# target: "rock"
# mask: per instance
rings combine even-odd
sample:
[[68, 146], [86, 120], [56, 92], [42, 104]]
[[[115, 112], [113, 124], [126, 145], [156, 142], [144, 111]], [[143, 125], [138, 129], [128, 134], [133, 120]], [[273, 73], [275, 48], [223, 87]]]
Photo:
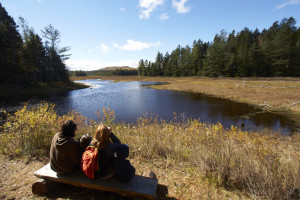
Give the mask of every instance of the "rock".
[[146, 171], [141, 175], [147, 177], [154, 179], [157, 179], [156, 175], [153, 171], [149, 170]]

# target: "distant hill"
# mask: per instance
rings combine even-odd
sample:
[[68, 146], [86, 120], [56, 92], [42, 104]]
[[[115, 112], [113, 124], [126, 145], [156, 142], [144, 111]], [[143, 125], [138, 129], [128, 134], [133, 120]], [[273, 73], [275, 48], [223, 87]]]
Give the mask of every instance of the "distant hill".
[[138, 71], [137, 68], [134, 68], [126, 66], [110, 66], [112, 67], [107, 67], [99, 69], [100, 70], [86, 71], [69, 71], [69, 74], [72, 76], [104, 76], [121, 75], [138, 75]]
[[126, 66], [112, 66], [110, 67], [106, 67], [98, 70], [109, 70], [107, 71], [112, 70], [136, 70], [138, 69]]

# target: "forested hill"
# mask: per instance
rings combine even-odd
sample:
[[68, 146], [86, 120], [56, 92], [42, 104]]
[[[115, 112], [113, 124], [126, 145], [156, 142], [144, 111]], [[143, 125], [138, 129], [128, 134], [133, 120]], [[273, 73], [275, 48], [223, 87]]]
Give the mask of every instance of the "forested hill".
[[31, 28], [27, 24], [24, 18], [19, 17], [20, 31], [19, 33], [17, 24], [12, 17], [8, 15], [8, 14], [4, 7], [3, 8], [0, 2], [0, 77], [0, 84], [18, 84], [16, 85], [56, 82], [61, 81], [65, 82], [69, 81], [69, 77], [64, 61], [70, 57], [67, 52], [71, 48], [67, 47], [59, 47], [60, 37], [60, 32], [51, 25], [47, 26], [43, 31], [42, 29], [44, 44], [41, 37]]
[[146, 76], [216, 76], [243, 77], [258, 76], [262, 77], [271, 76], [300, 76], [300, 28], [296, 26], [296, 21], [292, 16], [288, 19], [284, 18], [281, 22], [276, 21], [269, 29], [265, 29], [260, 32], [258, 29], [252, 31], [246, 28], [239, 32], [232, 31], [228, 34], [225, 30], [221, 30], [220, 33], [215, 35], [213, 42], [204, 42], [199, 39], [194, 41], [192, 47], [188, 46], [185, 47], [179, 46], [169, 54], [167, 51], [164, 55], [158, 51], [155, 62], [144, 60], [140, 60], [138, 70], [139, 75]]
[[76, 71], [70, 71], [70, 75], [73, 76], [103, 76], [120, 75], [138, 75], [138, 71], [137, 68], [134, 68], [126, 66], [115, 66], [113, 67], [106, 67], [98, 70], [88, 71], [80, 71], [82, 70]]

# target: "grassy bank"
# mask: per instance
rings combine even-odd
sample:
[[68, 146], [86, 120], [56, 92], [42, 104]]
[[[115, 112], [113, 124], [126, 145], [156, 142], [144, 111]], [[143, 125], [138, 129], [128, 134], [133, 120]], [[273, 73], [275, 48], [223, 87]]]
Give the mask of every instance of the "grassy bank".
[[0, 98], [7, 99], [7, 98], [16, 97], [30, 97], [38, 95], [44, 95], [55, 94], [64, 93], [68, 91], [85, 88], [89, 87], [83, 84], [77, 83], [70, 81], [72, 82], [65, 82], [45, 83], [41, 83], [34, 85], [12, 85], [10, 84], [0, 85]]
[[[129, 144], [130, 150], [130, 160], [137, 170], [137, 174], [150, 170], [155, 172], [159, 180], [159, 184], [167, 186], [168, 190], [167, 196], [159, 196], [159, 199], [167, 199], [171, 197], [179, 199], [299, 199], [300, 181], [300, 138], [299, 134], [284, 137], [276, 134], [250, 133], [242, 131], [234, 127], [225, 130], [221, 124], [206, 124], [196, 120], [190, 121], [175, 115], [172, 122], [159, 121], [155, 119], [140, 118], [136, 124], [125, 124], [121, 123], [115, 124], [113, 120], [115, 115], [113, 111], [105, 109], [98, 113], [99, 121], [95, 122], [87, 119], [75, 112], [62, 116], [57, 116], [52, 105], [45, 103], [36, 108], [30, 109], [26, 107], [16, 112], [14, 116], [8, 116], [8, 120], [1, 129], [0, 136], [0, 149], [3, 155], [28, 155], [47, 158], [52, 137], [59, 129], [59, 125], [66, 119], [72, 119], [78, 124], [77, 138], [85, 133], [93, 133], [100, 122], [113, 127], [114, 132], [123, 143]], [[2, 193], [6, 195], [5, 197], [20, 199], [25, 197], [15, 191], [19, 185], [33, 184], [25, 182], [24, 177], [14, 176], [17, 187], [3, 187], [5, 181], [1, 182]], [[4, 173], [10, 173], [9, 167]], [[26, 197], [33, 197], [27, 192]], [[81, 193], [76, 190], [75, 195]]]

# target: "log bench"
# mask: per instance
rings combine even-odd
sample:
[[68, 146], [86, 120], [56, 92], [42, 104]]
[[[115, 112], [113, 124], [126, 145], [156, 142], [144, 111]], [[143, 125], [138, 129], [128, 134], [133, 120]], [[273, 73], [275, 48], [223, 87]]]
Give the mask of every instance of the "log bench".
[[48, 164], [43, 167], [33, 174], [37, 177], [41, 179], [32, 185], [32, 192], [35, 194], [42, 194], [47, 192], [47, 188], [52, 186], [53, 182], [58, 182], [86, 188], [99, 190], [111, 192], [119, 194], [123, 196], [141, 197], [146, 199], [153, 200], [156, 196], [156, 192], [158, 181], [156, 178], [150, 178], [142, 176], [136, 175], [127, 183], [118, 181], [115, 177], [107, 180], [102, 180], [98, 179], [94, 180], [89, 179], [84, 173], [79, 170], [73, 173], [65, 175], [60, 175], [55, 172], [50, 168], [50, 164]]

